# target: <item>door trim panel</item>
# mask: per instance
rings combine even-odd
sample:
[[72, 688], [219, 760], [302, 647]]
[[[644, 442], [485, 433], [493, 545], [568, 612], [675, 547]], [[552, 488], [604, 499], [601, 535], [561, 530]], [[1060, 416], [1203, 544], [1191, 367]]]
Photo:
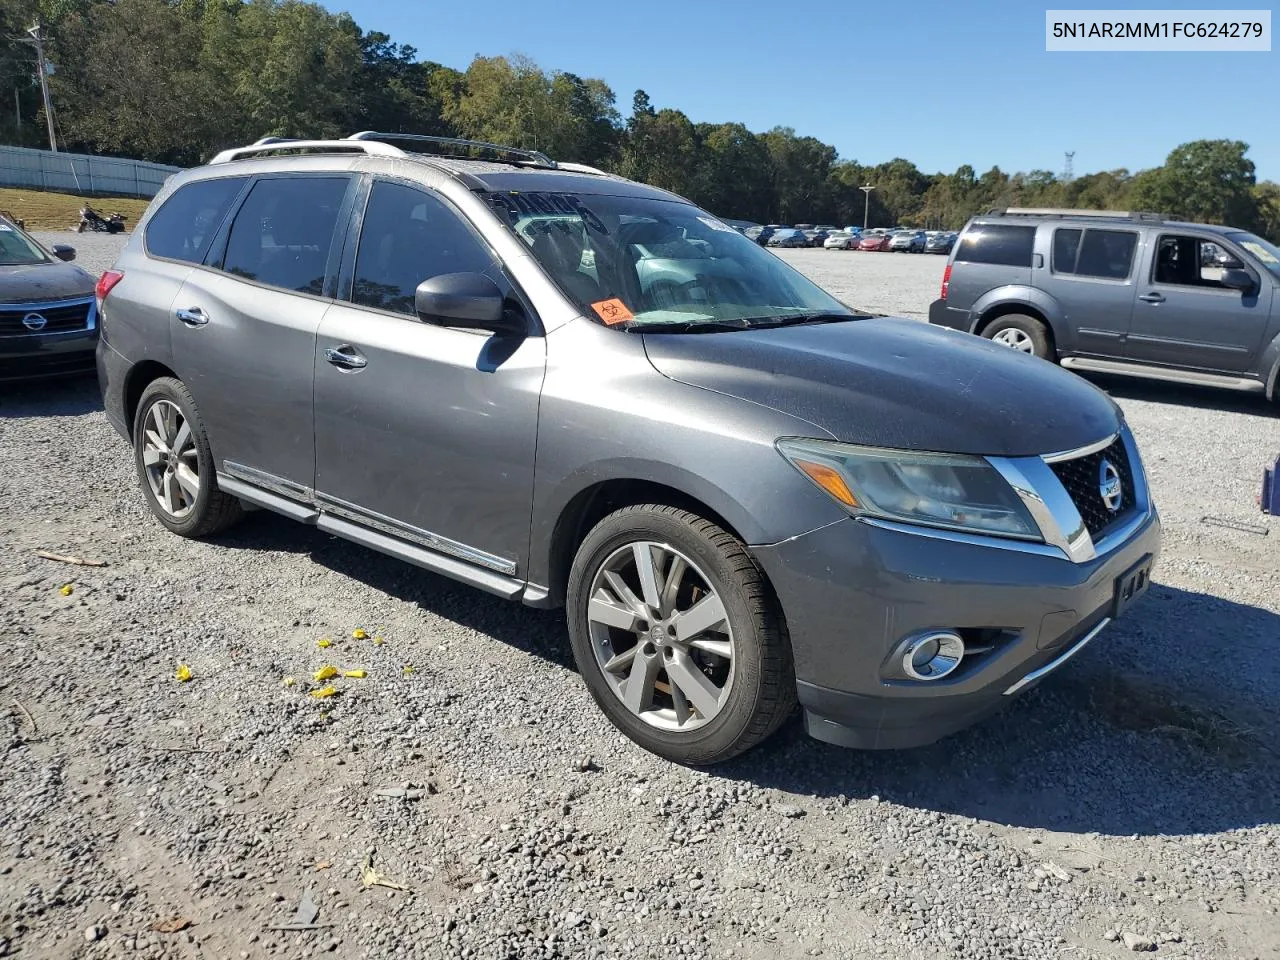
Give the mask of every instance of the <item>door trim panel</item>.
[[517, 570], [516, 562], [496, 556], [467, 545], [323, 493], [315, 493], [315, 499], [322, 512], [335, 515], [390, 535], [418, 543], [437, 552], [463, 560], [508, 576], [514, 575]]
[[309, 502], [314, 501], [314, 491], [309, 487], [270, 473], [232, 461], [224, 460], [222, 465], [224, 473], [233, 478], [294, 500]]
[[[332, 515], [391, 536], [415, 543], [434, 551], [507, 576], [514, 576], [518, 568], [517, 563], [370, 510], [344, 500], [324, 494], [269, 473], [229, 461], [224, 461], [222, 473], [233, 480], [233, 487], [244, 485], [273, 493], [292, 501], [302, 502], [315, 507], [319, 513]], [[227, 489], [234, 495], [241, 495], [239, 489]], [[259, 504], [274, 509], [270, 503]]]

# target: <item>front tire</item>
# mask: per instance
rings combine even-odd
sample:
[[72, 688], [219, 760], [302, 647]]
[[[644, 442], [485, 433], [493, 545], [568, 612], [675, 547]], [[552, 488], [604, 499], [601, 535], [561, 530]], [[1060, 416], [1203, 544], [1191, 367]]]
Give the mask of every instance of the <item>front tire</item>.
[[171, 532], [190, 538], [204, 537], [225, 529], [241, 518], [243, 510], [239, 500], [223, 493], [217, 487], [214, 462], [205, 430], [194, 402], [184, 384], [175, 378], [163, 377], [154, 381], [144, 390], [135, 415], [133, 430], [135, 464], [144, 496], [153, 514]]
[[569, 576], [566, 614], [575, 660], [592, 697], [610, 720], [629, 738], [651, 752], [680, 764], [700, 765], [722, 762], [751, 748], [772, 734], [792, 712], [796, 701], [794, 671], [784, 621], [764, 577], [741, 541], [715, 524], [679, 507], [649, 504], [623, 508], [601, 520], [580, 545]]
[[1019, 314], [1006, 314], [990, 322], [981, 332], [982, 336], [1004, 346], [1048, 360], [1055, 361], [1056, 357], [1047, 327], [1038, 318]]

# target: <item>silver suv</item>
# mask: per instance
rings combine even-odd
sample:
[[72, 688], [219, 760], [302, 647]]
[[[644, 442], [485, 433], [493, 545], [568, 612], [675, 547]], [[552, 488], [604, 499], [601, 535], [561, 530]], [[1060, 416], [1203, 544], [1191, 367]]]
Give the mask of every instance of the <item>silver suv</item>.
[[255, 504], [530, 607], [565, 606], [572, 651], [591, 696], [625, 734], [657, 754], [689, 764], [722, 761], [769, 736], [801, 702], [811, 734], [846, 746], [895, 747], [929, 743], [989, 713], [1075, 654], [1146, 589], [1160, 531], [1136, 447], [1117, 407], [1094, 386], [1038, 360], [971, 337], [851, 310], [718, 219], [673, 194], [534, 153], [449, 139], [363, 134], [341, 141], [266, 142], [228, 151], [167, 183], [101, 286], [100, 378], [108, 417], [131, 443], [143, 494], [160, 523], [181, 536], [213, 535]]
[[930, 308], [931, 323], [973, 333], [1076, 370], [1115, 373], [1261, 393], [1280, 400], [1280, 248], [1255, 235], [1235, 228], [1173, 221], [1153, 213], [1009, 208], [972, 219], [961, 234], [946, 268], [939, 297]]

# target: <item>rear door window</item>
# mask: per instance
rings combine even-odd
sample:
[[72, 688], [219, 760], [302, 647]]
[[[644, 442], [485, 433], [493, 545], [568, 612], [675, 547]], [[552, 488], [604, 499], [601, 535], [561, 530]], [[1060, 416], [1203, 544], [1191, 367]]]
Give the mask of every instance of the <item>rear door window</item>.
[[244, 176], [197, 181], [178, 188], [149, 220], [145, 229], [144, 241], [147, 252], [151, 256], [193, 263], [202, 263], [216, 233], [236, 197], [248, 179]]
[[996, 224], [977, 224], [963, 235], [955, 257], [957, 262], [1026, 267], [1031, 267], [1035, 233], [1035, 226]]
[[256, 183], [236, 214], [227, 242], [222, 269], [235, 276], [292, 291], [316, 295], [322, 294], [339, 214], [350, 179], [345, 177], [296, 177], [263, 179]]
[[1083, 230], [1059, 228], [1054, 231], [1051, 262], [1051, 270], [1056, 273], [1074, 273], [1081, 238]]
[[1118, 280], [1126, 279], [1130, 272], [1137, 243], [1137, 234], [1129, 231], [1087, 229], [1081, 242], [1075, 272], [1079, 276]]
[[1054, 232], [1051, 267], [1054, 273], [1113, 280], [1126, 280], [1131, 272], [1138, 236], [1135, 232], [1089, 228], [1085, 230], [1061, 228]]

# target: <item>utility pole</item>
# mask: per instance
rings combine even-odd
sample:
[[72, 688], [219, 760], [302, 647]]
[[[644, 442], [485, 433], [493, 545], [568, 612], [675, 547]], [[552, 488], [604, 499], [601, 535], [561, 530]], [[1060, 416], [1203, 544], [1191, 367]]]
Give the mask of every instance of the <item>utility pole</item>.
[[47, 64], [44, 54], [42, 25], [38, 20], [36, 25], [26, 32], [33, 38], [29, 42], [35, 46], [37, 57], [37, 63], [51, 152], [57, 152], [57, 146], [52, 106], [49, 92]]
[[871, 191], [875, 189], [872, 185], [865, 185], [860, 187], [865, 196], [864, 213], [864, 220], [863, 229], [866, 230], [869, 224], [869, 200]]

